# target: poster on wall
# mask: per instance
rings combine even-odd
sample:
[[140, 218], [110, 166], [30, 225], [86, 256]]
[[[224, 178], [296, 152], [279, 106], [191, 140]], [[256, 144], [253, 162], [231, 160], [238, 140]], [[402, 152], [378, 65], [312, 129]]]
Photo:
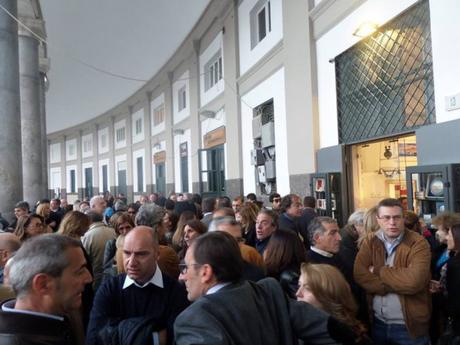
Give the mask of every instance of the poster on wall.
[[318, 192], [323, 192], [325, 187], [325, 179], [319, 178], [315, 180], [315, 191]]
[[398, 153], [400, 157], [416, 157], [417, 155], [416, 143], [398, 143]]

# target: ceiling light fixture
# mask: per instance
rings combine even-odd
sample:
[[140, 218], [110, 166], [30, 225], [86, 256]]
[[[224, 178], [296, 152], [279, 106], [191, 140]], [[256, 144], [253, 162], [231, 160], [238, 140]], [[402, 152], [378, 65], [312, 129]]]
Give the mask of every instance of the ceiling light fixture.
[[363, 22], [363, 23], [359, 25], [359, 26], [353, 33], [354, 36], [359, 37], [365, 37], [372, 34], [373, 33], [377, 30], [379, 26], [377, 24], [370, 22]]

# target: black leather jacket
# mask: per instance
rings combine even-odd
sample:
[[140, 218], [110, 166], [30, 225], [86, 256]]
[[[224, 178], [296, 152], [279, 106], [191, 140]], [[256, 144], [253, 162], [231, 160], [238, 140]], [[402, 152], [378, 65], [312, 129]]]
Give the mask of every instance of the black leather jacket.
[[66, 321], [61, 321], [47, 317], [11, 312], [5, 312], [0, 310], [0, 345], [20, 345], [24, 344], [31, 345], [74, 345], [76, 338], [71, 331], [70, 324]]

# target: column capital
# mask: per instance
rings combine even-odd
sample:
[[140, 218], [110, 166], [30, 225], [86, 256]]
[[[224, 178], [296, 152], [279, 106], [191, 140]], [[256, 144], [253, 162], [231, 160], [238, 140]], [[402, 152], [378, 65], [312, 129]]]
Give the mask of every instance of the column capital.
[[[40, 19], [19, 16], [18, 20], [22, 23], [36, 35], [33, 34], [23, 26], [18, 23], [18, 35], [21, 36], [30, 37], [36, 39], [39, 43], [46, 39], [46, 33], [45, 28], [44, 21]], [[41, 39], [37, 38], [38, 35]]]

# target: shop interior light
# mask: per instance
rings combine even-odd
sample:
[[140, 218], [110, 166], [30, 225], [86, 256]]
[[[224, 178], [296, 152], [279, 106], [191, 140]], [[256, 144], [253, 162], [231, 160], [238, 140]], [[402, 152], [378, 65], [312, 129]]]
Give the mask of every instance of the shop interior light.
[[374, 23], [370, 22], [363, 22], [363, 23], [359, 25], [359, 26], [353, 33], [354, 36], [359, 37], [365, 37], [373, 33], [378, 29], [378, 25]]

